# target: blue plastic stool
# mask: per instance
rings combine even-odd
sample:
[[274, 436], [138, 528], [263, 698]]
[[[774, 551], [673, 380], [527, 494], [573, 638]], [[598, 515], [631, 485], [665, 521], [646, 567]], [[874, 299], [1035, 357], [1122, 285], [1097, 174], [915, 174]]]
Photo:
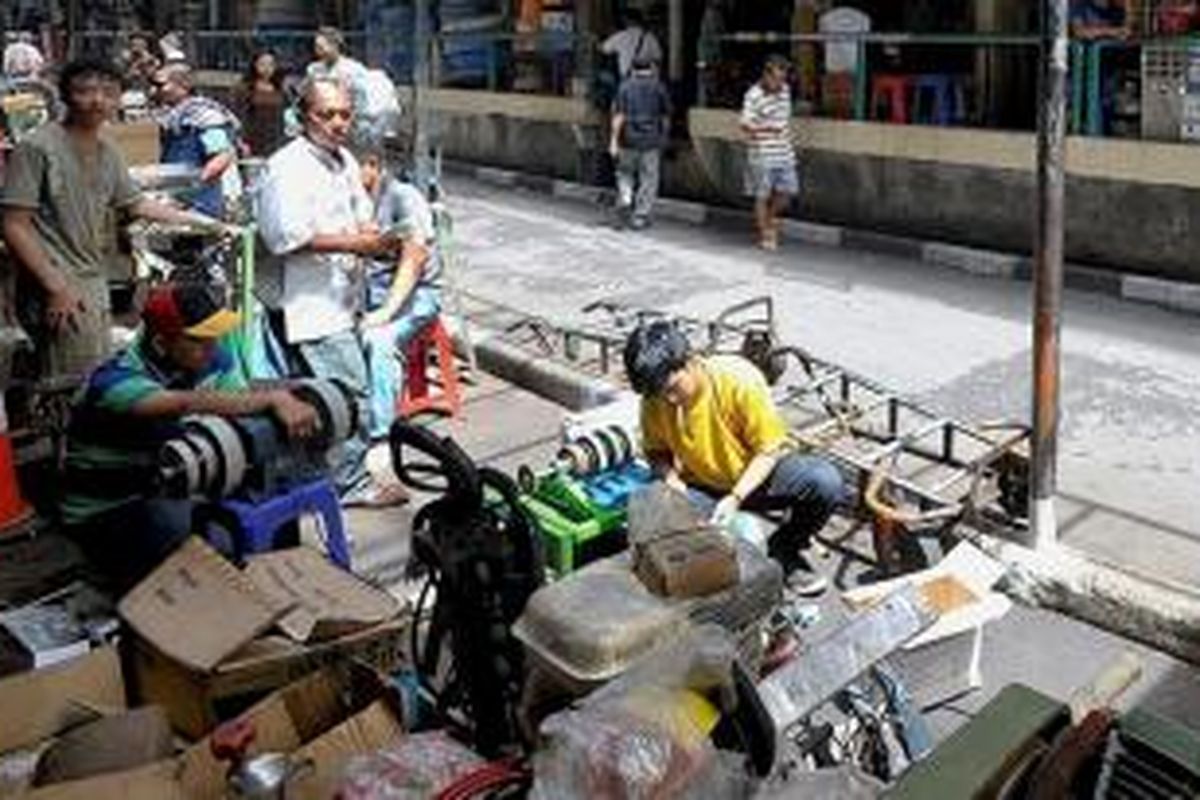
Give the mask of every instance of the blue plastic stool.
[[216, 522], [226, 527], [233, 539], [234, 556], [239, 560], [247, 556], [276, 550], [279, 529], [284, 525], [310, 513], [318, 514], [323, 522], [328, 556], [335, 564], [350, 571], [350, 553], [337, 491], [328, 479], [320, 479], [309, 483], [297, 485], [286, 492], [262, 501], [225, 500], [203, 511], [199, 517], [204, 521], [198, 526], [210, 539], [211, 523]]
[[[945, 73], [921, 74], [913, 77], [913, 103], [914, 107], [913, 122], [929, 121], [936, 125], [946, 126], [961, 122], [965, 116], [962, 83], [957, 75]], [[932, 100], [929, 116], [921, 113], [926, 96]]]

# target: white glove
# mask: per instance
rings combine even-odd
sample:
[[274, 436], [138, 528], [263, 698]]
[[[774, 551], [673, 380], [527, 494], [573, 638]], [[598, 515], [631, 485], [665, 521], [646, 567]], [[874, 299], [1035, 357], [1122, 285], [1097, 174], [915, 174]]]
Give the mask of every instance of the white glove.
[[719, 501], [715, 507], [710, 517], [710, 523], [721, 528], [728, 528], [740, 510], [741, 501], [733, 494], [728, 494]]

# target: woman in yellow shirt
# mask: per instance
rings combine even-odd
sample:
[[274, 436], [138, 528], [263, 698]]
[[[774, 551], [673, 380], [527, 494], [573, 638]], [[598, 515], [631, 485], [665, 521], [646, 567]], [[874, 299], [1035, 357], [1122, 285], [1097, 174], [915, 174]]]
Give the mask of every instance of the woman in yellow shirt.
[[642, 395], [641, 417], [644, 453], [664, 482], [688, 494], [696, 503], [711, 508], [712, 522], [726, 526], [740, 509], [755, 511], [788, 510], [787, 520], [769, 537], [768, 554], [782, 565], [791, 587], [801, 593], [819, 594], [826, 586], [824, 579], [813, 574], [801, 551], [810, 545], [812, 535], [824, 526], [845, 492], [840, 472], [826, 459], [797, 453], [761, 372], [744, 357], [729, 355], [703, 357], [691, 354], [687, 338], [670, 322], [657, 321], [640, 327], [628, 338], [624, 353], [626, 372], [635, 391]]

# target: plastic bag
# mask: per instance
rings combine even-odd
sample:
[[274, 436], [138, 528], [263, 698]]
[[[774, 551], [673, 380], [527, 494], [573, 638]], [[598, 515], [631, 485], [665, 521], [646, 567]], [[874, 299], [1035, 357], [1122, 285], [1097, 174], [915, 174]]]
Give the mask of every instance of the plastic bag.
[[541, 800], [710, 800], [748, 796], [752, 783], [736, 756], [724, 757], [708, 739], [720, 717], [721, 709], [733, 707], [732, 670], [736, 647], [725, 632], [716, 625], [690, 629], [679, 639], [620, 678], [589, 696], [578, 709], [565, 711], [545, 719], [540, 730], [543, 746], [534, 757], [535, 780], [531, 797]]
[[367, 756], [357, 756], [348, 763], [341, 787], [336, 796], [339, 800], [429, 800], [466, 774], [478, 769], [486, 763], [484, 759], [442, 732], [410, 734], [395, 745]]
[[661, 482], [655, 482], [630, 496], [627, 508], [628, 518], [628, 538], [632, 547], [667, 535], [705, 527], [707, 523], [701, 513], [690, 501], [686, 495], [673, 489]]

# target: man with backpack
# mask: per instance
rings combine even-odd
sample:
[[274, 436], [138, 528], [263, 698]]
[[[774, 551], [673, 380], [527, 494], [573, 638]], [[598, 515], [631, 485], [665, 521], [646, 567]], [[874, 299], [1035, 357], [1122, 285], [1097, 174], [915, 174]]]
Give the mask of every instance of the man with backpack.
[[622, 81], [614, 106], [609, 151], [616, 162], [619, 222], [639, 231], [649, 227], [652, 208], [658, 194], [660, 178], [661, 152], [667, 142], [671, 110], [668, 92], [656, 75], [654, 63], [644, 56], [634, 60], [631, 74]]
[[656, 66], [662, 62], [663, 54], [661, 46], [654, 34], [646, 30], [643, 12], [637, 9], [630, 9], [624, 13], [625, 27], [608, 37], [601, 45], [602, 55], [616, 56], [619, 80], [624, 80], [632, 73], [634, 62], [640, 58], [648, 60]]

